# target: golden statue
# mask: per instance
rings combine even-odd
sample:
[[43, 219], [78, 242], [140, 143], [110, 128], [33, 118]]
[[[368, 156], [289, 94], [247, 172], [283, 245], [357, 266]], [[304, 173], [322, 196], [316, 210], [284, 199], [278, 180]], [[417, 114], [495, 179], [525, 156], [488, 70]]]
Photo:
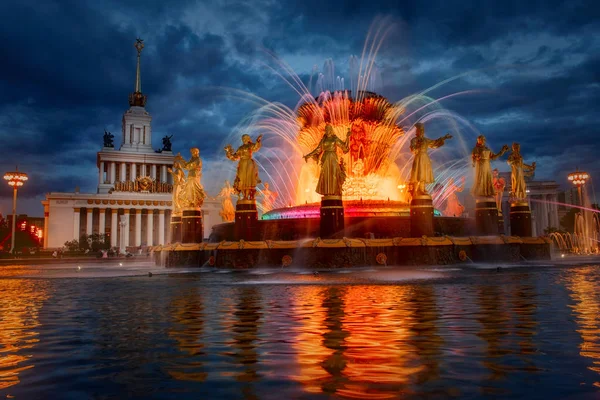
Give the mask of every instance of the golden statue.
[[493, 169], [493, 184], [495, 192], [495, 198], [496, 206], [499, 212], [503, 211], [502, 210], [502, 200], [506, 184], [504, 178], [499, 175], [498, 169]]
[[235, 209], [231, 200], [231, 197], [234, 193], [234, 189], [230, 186], [230, 182], [226, 179], [225, 185], [217, 196], [223, 198], [222, 203], [222, 208], [219, 214], [224, 222], [230, 222], [234, 221], [235, 217]]
[[199, 156], [199, 148], [191, 148], [190, 152], [192, 156], [189, 161], [185, 162], [185, 159], [180, 167], [188, 171], [187, 176], [179, 194], [179, 200], [180, 206], [184, 209], [191, 209], [198, 210], [202, 207], [206, 194], [201, 183], [202, 171], [202, 162]]
[[263, 213], [266, 213], [274, 208], [273, 207], [275, 201], [278, 196], [278, 192], [274, 192], [269, 189], [269, 185], [268, 183], [264, 183], [264, 188], [262, 191], [263, 200], [262, 203], [262, 209]]
[[427, 194], [425, 186], [434, 182], [433, 169], [432, 171], [431, 161], [427, 152], [428, 148], [438, 148], [444, 145], [445, 141], [453, 137], [449, 134], [434, 140], [424, 137], [424, 125], [420, 123], [415, 124], [416, 130], [416, 136], [410, 141], [410, 149], [414, 156], [414, 160], [412, 165], [410, 178], [409, 182], [413, 184], [413, 189], [416, 194]]
[[476, 144], [472, 151], [472, 164], [475, 169], [475, 175], [474, 184], [470, 192], [475, 196], [486, 197], [491, 197], [495, 195], [492, 177], [491, 161], [500, 157], [508, 150], [508, 146], [504, 145], [499, 153], [495, 154], [486, 145], [486, 140], [484, 135], [478, 136]]
[[446, 200], [446, 206], [443, 215], [447, 217], [460, 217], [463, 213], [465, 208], [460, 202], [456, 193], [464, 191], [465, 181], [464, 175], [461, 179], [461, 185], [456, 185], [453, 178], [450, 178], [446, 190], [449, 194]]
[[531, 176], [534, 172], [537, 164], [534, 162], [530, 165], [524, 163], [523, 158], [520, 152], [520, 144], [516, 142], [512, 144], [512, 152], [509, 156], [507, 162], [511, 167], [511, 198], [515, 200], [524, 200], [526, 197], [526, 187], [525, 176]]
[[239, 161], [237, 168], [236, 176], [233, 187], [235, 192], [239, 197], [243, 196], [244, 200], [254, 200], [256, 191], [256, 185], [261, 182], [258, 176], [258, 168], [255, 162], [252, 158], [252, 154], [261, 148], [262, 135], [259, 135], [254, 144], [249, 135], [245, 134], [242, 137], [242, 144], [234, 153], [232, 146], [228, 145], [224, 148], [227, 158], [233, 161]]
[[173, 179], [172, 202], [173, 200], [173, 215], [177, 216], [181, 215], [182, 211], [182, 207], [180, 203], [180, 196], [181, 190], [185, 180], [185, 175], [183, 171], [182, 166], [185, 161], [179, 152], [174, 158], [173, 168], [167, 168], [168, 172], [172, 175]]
[[312, 157], [316, 160], [320, 159], [321, 170], [316, 189], [316, 192], [324, 196], [341, 196], [343, 184], [346, 177], [346, 173], [343, 161], [338, 164], [337, 148], [339, 147], [345, 155], [349, 150], [349, 143], [352, 133], [349, 127], [345, 141], [340, 140], [335, 134], [331, 125], [327, 124], [325, 127], [325, 132], [318, 146], [312, 151], [304, 156], [305, 161]]

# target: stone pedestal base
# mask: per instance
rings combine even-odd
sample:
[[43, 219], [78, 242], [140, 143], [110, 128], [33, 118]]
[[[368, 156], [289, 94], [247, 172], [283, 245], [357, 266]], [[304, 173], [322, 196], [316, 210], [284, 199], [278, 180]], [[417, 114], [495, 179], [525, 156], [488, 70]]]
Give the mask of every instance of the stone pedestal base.
[[321, 201], [320, 214], [320, 238], [344, 237], [344, 210], [341, 196], [323, 196]]
[[173, 243], [182, 242], [182, 220], [181, 215], [177, 216], [173, 216], [171, 217], [170, 228], [170, 242]]
[[434, 236], [434, 229], [433, 218], [434, 212], [431, 195], [425, 194], [413, 197], [410, 204], [410, 227], [411, 237]]
[[504, 225], [504, 219], [503, 214], [499, 209], [498, 214], [498, 233], [501, 234], [505, 234]]
[[494, 197], [482, 197], [477, 199], [476, 198], [475, 217], [476, 231], [477, 235], [498, 235], [498, 211]]
[[234, 235], [236, 240], [247, 240], [245, 241], [259, 240], [257, 227], [258, 215], [255, 200], [238, 200], [236, 207], [234, 227]]
[[510, 206], [510, 217], [511, 235], [515, 236], [528, 237], [532, 237], [532, 230], [531, 213], [530, 208], [527, 202], [513, 202]]
[[181, 219], [182, 232], [181, 235], [182, 236], [181, 243], [201, 243], [203, 239], [203, 229], [202, 214], [201, 210], [184, 210]]

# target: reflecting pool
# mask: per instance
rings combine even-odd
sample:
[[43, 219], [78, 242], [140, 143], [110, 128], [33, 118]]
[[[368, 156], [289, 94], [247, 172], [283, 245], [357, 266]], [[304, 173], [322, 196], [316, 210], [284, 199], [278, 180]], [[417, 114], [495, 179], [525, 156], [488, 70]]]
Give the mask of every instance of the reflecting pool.
[[33, 399], [97, 399], [120, 398], [153, 399], [293, 399], [500, 398], [504, 399], [593, 398], [600, 397], [600, 265], [558, 266], [550, 264], [520, 267], [475, 265], [444, 268], [424, 267], [320, 271], [270, 269], [237, 271], [204, 269], [155, 272], [151, 277], [143, 268], [137, 273], [86, 269], [74, 273], [74, 267], [0, 267], [0, 398]]

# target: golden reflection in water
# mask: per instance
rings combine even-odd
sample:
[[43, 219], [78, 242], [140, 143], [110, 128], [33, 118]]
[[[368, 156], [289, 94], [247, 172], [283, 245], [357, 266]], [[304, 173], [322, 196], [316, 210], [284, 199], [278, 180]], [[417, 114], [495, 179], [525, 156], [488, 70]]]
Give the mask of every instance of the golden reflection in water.
[[204, 309], [203, 300], [199, 288], [195, 287], [189, 290], [186, 294], [175, 298], [170, 307], [172, 317], [174, 322], [168, 332], [169, 337], [173, 338], [177, 342], [177, 346], [183, 356], [173, 356], [168, 362], [167, 372], [174, 378], [180, 380], [204, 382], [208, 374], [204, 369], [204, 363], [200, 360], [206, 354], [204, 350], [205, 345], [202, 340], [204, 329]]
[[411, 327], [412, 337], [411, 341], [416, 348], [423, 368], [417, 374], [416, 383], [421, 386], [429, 382], [439, 379], [440, 375], [440, 369], [439, 365], [442, 354], [443, 339], [438, 333], [437, 321], [439, 321], [438, 308], [436, 304], [436, 297], [434, 288], [431, 286], [417, 285], [413, 289], [410, 301], [413, 306], [414, 312], [414, 322]]
[[[535, 373], [541, 370], [535, 365], [534, 358], [537, 354], [537, 347], [534, 340], [539, 324], [536, 319], [536, 313], [537, 309], [536, 300], [536, 291], [535, 286], [528, 284], [520, 284], [514, 286], [510, 299], [515, 319], [514, 332], [517, 338], [519, 349], [516, 353], [523, 363], [521, 369], [525, 372]], [[530, 278], [528, 274], [524, 276], [519, 276], [520, 280], [525, 281]]]
[[499, 382], [506, 381], [507, 375], [511, 368], [510, 366], [502, 365], [500, 359], [505, 356], [512, 353], [508, 345], [506, 337], [510, 334], [510, 316], [505, 305], [507, 293], [504, 293], [502, 287], [495, 285], [485, 286], [480, 286], [478, 290], [478, 297], [479, 311], [477, 319], [481, 323], [481, 328], [477, 335], [486, 342], [487, 346], [484, 360], [482, 362], [489, 372], [488, 383], [484, 380], [482, 382], [482, 392], [487, 395], [499, 395], [506, 393], [497, 387], [492, 387]]
[[295, 345], [300, 368], [299, 375], [293, 378], [302, 383], [306, 392], [334, 394], [345, 398], [374, 399], [396, 398], [399, 393], [409, 393], [409, 385], [412, 375], [423, 370], [423, 366], [419, 365], [418, 354], [409, 339], [413, 322], [413, 310], [405, 305], [410, 293], [410, 287], [378, 286], [352, 286], [344, 288], [304, 288], [297, 300], [296, 314], [301, 323]]
[[325, 332], [325, 316], [323, 304], [324, 290], [317, 286], [299, 286], [293, 293], [294, 299], [293, 314], [298, 323], [297, 334], [293, 344], [299, 368], [299, 373], [291, 378], [303, 384], [306, 391], [310, 393], [321, 393], [320, 381], [325, 380], [330, 374], [322, 368], [322, 364], [334, 351], [324, 346], [322, 336]]
[[[600, 268], [596, 267], [592, 268], [585, 268], [571, 269], [566, 272], [566, 284], [571, 297], [576, 302], [572, 307], [579, 327], [578, 332], [582, 338], [582, 342], [580, 346], [580, 355], [592, 359], [592, 365], [588, 368], [596, 373], [600, 373]], [[594, 382], [594, 386], [600, 387], [600, 377]]]
[[37, 328], [41, 325], [39, 321], [39, 312], [48, 296], [48, 287], [46, 281], [36, 280], [6, 279], [0, 279], [0, 390], [7, 388], [20, 383], [19, 376], [20, 372], [34, 367], [26, 350], [33, 348], [39, 341]]
[[239, 297], [234, 314], [235, 318], [232, 329], [234, 342], [232, 346], [234, 350], [232, 356], [243, 369], [237, 376], [237, 380], [244, 383], [241, 389], [245, 399], [259, 399], [254, 393], [253, 383], [258, 382], [259, 376], [257, 369], [258, 365], [258, 355], [257, 348], [258, 334], [261, 323], [262, 314], [260, 296], [258, 289], [254, 288], [241, 288], [238, 295]]

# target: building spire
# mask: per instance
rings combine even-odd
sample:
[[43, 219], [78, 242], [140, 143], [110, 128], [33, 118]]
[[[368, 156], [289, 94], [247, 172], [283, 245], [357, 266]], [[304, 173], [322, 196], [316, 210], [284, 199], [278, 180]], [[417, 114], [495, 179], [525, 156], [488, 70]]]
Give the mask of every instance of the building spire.
[[144, 47], [143, 39], [137, 38], [134, 46], [137, 51], [137, 63], [136, 74], [135, 91], [129, 95], [129, 102], [130, 106], [134, 106], [145, 107], [147, 96], [143, 95], [141, 89], [141, 79], [140, 66], [141, 52]]

